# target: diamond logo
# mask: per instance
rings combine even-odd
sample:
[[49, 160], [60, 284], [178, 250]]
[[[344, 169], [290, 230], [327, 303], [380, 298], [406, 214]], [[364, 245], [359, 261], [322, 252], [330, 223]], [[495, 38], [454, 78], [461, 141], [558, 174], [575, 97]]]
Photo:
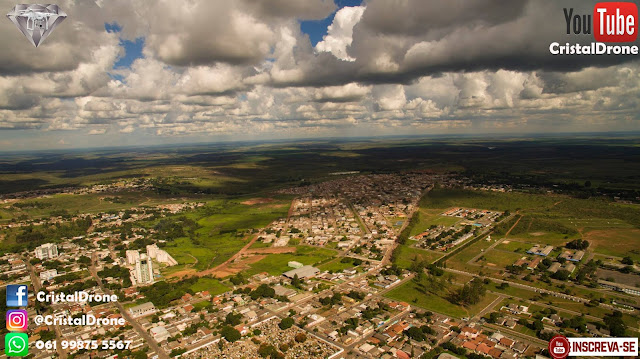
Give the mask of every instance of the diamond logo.
[[18, 4], [6, 15], [16, 26], [30, 41], [37, 48], [51, 33], [56, 27], [66, 19], [67, 14], [56, 5], [52, 4]]

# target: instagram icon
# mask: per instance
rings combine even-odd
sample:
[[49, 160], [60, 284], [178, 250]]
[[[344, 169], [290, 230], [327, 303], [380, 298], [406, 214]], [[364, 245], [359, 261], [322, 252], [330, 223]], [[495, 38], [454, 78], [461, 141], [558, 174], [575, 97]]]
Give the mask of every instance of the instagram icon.
[[17, 332], [26, 332], [28, 325], [28, 316], [26, 310], [8, 310], [6, 314], [6, 326], [7, 330]]

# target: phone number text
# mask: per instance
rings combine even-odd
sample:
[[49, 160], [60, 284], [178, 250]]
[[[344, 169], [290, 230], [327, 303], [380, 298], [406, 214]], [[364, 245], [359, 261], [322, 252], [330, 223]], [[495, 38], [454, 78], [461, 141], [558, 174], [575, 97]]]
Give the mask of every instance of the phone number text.
[[68, 349], [75, 350], [94, 350], [98, 349], [105, 350], [122, 350], [129, 349], [132, 341], [112, 340], [62, 340], [58, 342], [54, 340], [48, 341], [42, 341], [40, 340], [35, 342], [36, 349], [55, 350], [59, 347], [64, 350]]

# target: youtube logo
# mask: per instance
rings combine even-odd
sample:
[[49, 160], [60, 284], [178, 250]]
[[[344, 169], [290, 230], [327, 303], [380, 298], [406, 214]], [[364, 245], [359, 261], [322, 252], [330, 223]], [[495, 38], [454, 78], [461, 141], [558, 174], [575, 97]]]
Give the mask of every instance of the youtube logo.
[[638, 10], [636, 4], [631, 2], [602, 2], [597, 4], [594, 8], [593, 16], [594, 22], [593, 34], [596, 41], [601, 42], [632, 42], [637, 39], [638, 27]]

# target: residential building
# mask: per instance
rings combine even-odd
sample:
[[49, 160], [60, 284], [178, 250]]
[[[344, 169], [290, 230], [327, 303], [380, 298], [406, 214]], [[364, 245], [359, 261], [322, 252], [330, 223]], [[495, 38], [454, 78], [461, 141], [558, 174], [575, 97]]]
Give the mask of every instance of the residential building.
[[130, 308], [129, 310], [132, 316], [135, 318], [141, 317], [153, 314], [157, 311], [153, 303], [149, 302], [148, 302]]
[[282, 274], [286, 277], [291, 279], [293, 278], [297, 275], [300, 279], [310, 278], [315, 276], [316, 275], [320, 272], [319, 269], [309, 265], [298, 268], [294, 269], [293, 269]]
[[135, 265], [137, 261], [141, 260], [140, 259], [140, 253], [136, 250], [127, 250], [126, 252], [127, 264], [131, 265]]
[[154, 281], [152, 259], [148, 258], [146, 254], [142, 254], [139, 259], [135, 263], [135, 274], [136, 284], [152, 284]]
[[47, 243], [35, 248], [35, 255], [37, 259], [43, 260], [52, 259], [58, 257], [58, 252], [57, 245], [53, 243]]

